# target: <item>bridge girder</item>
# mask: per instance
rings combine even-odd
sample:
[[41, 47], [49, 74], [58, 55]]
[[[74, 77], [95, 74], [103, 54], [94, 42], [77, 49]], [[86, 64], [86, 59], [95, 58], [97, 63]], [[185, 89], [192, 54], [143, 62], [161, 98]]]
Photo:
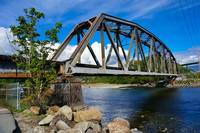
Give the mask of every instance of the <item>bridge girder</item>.
[[[74, 37], [77, 36], [77, 46], [75, 50], [72, 54], [69, 59], [65, 60], [61, 68], [63, 75], [126, 75], [154, 75], [177, 76], [178, 72], [178, 69], [176, 60], [169, 48], [158, 38], [153, 34], [144, 28], [137, 24], [132, 22], [104, 14], [100, 14], [96, 16], [80, 23], [76, 25], [54, 53], [49, 59], [54, 61], [58, 59], [58, 58]], [[90, 44], [90, 40], [91, 40], [95, 33], [96, 32], [100, 32], [101, 44], [101, 63], [100, 63], [93, 50]], [[81, 64], [81, 56], [87, 46], [88, 48], [96, 64], [96, 65], [85, 64]], [[114, 49], [114, 51], [118, 61], [118, 67], [112, 67], [108, 66], [109, 61], [111, 54]], [[105, 35], [109, 40], [111, 44], [107, 58], [105, 54]], [[125, 39], [129, 39], [129, 44], [128, 52], [126, 55], [125, 48], [126, 47], [123, 43], [122, 37]], [[122, 50], [123, 56], [124, 57], [120, 57], [119, 50]], [[148, 53], [146, 53], [144, 49], [147, 49]], [[135, 64], [136, 62], [136, 69], [134, 69]], [[131, 65], [130, 60], [133, 60]], [[123, 58], [125, 62], [121, 59]], [[86, 31], [86, 33], [83, 32]]]

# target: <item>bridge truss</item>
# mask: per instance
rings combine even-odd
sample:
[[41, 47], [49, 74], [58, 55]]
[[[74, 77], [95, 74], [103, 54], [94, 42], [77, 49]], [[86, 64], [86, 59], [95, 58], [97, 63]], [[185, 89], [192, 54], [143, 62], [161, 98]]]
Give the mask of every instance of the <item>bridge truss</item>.
[[[61, 54], [67, 47], [73, 38], [77, 38], [77, 46], [75, 50], [70, 57], [64, 61], [60, 68], [60, 72], [64, 75], [68, 76], [69, 75], [154, 75], [173, 76], [177, 76], [178, 72], [177, 63], [175, 58], [169, 48], [158, 38], [153, 34], [144, 28], [137, 24], [132, 22], [128, 21], [104, 14], [100, 14], [96, 16], [80, 23], [76, 25], [65, 39], [58, 48], [56, 52], [50, 57], [50, 60], [55, 61], [58, 59]], [[95, 53], [90, 44], [92, 38], [97, 31], [100, 35], [101, 55], [101, 63], [98, 59]], [[81, 63], [81, 57], [87, 46], [95, 62], [95, 65]], [[109, 59], [110, 61], [112, 51], [114, 51], [118, 62], [118, 66], [114, 67], [109, 66]], [[109, 49], [109, 53], [105, 56], [105, 38], [110, 41], [111, 45]], [[120, 55], [120, 49], [123, 54], [123, 56]]]

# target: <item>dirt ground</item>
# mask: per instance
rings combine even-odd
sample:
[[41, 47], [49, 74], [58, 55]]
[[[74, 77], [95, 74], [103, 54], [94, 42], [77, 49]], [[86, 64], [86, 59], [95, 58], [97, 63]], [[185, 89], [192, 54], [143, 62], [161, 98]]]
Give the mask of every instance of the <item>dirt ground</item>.
[[40, 126], [38, 125], [39, 121], [45, 116], [25, 116], [21, 113], [14, 113], [13, 115], [18, 124], [19, 127], [22, 133], [37, 133], [48, 132], [50, 131], [50, 127], [48, 126]]

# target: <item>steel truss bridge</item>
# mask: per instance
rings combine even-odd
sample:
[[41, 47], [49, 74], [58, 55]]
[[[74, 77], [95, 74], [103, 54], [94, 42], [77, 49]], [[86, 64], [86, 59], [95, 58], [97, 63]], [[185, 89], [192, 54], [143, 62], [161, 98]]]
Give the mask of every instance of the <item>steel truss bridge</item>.
[[[61, 66], [61, 70], [64, 75], [154, 75], [177, 76], [178, 72], [177, 63], [175, 58], [169, 48], [158, 38], [153, 34], [144, 28], [137, 24], [132, 22], [104, 14], [100, 14], [96, 16], [80, 23], [76, 25], [58, 48], [56, 52], [51, 56], [50, 60], [56, 61], [61, 54], [68, 45], [72, 39], [76, 36], [77, 40], [77, 46], [75, 50], [72, 54], [69, 59], [65, 60]], [[97, 31], [99, 32], [101, 41], [101, 64], [95, 54], [95, 52], [90, 45], [90, 41]], [[87, 64], [82, 64], [80, 59], [82, 54], [87, 46], [96, 64], [95, 65]], [[113, 49], [117, 59], [118, 63], [118, 67], [111, 67], [108, 65]], [[106, 36], [108, 38], [111, 44], [107, 58], [105, 55], [105, 40]], [[129, 47], [128, 49], [128, 53], [126, 54], [124, 46], [123, 38], [127, 38]], [[123, 57], [120, 56], [119, 51], [122, 49]], [[143, 49], [148, 49], [148, 53], [146, 55]], [[136, 69], [133, 69], [135, 64], [136, 62]], [[133, 60], [131, 64], [130, 65], [130, 60]], [[123, 63], [123, 59], [125, 60]]]
[[[157, 37], [146, 29], [135, 23], [105, 14], [100, 14], [76, 25], [54, 53], [49, 60], [57, 62], [57, 73], [63, 76], [82, 75], [126, 75], [131, 76], [135, 75], [160, 76], [170, 76], [174, 77], [178, 76], [178, 71], [176, 59], [168, 47]], [[65, 50], [72, 40], [75, 39], [78, 45], [69, 58], [63, 61], [57, 61], [57, 60], [64, 50]], [[92, 48], [90, 42], [93, 37], [99, 38], [101, 43], [98, 45], [101, 45], [101, 59], [98, 59], [95, 52]], [[81, 63], [81, 57], [83, 53], [86, 49], [86, 46], [89, 51], [95, 62], [94, 64]], [[110, 60], [112, 51], [113, 51], [117, 58], [118, 66], [113, 67], [108, 64]], [[105, 50], [105, 46], [108, 39], [111, 44], [108, 54], [106, 57]], [[120, 55], [120, 50], [124, 54]]]

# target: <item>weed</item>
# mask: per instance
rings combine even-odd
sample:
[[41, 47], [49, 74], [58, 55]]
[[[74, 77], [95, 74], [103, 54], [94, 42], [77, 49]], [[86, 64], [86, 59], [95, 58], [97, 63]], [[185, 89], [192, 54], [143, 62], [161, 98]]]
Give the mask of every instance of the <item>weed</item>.
[[10, 106], [9, 105], [8, 101], [7, 101], [4, 99], [0, 99], [0, 105], [2, 105], [6, 107]]

